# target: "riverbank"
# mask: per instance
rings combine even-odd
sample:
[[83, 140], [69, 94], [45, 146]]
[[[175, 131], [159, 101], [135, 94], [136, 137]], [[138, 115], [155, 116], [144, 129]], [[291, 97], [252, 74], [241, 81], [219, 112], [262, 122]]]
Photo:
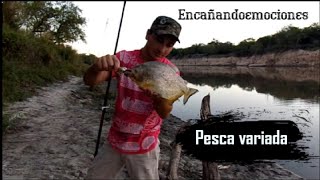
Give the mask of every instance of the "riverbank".
[[320, 83], [320, 69], [317, 67], [258, 67], [236, 66], [192, 66], [178, 65], [179, 70], [182, 72], [182, 75], [185, 74], [195, 77], [206, 75], [207, 76], [213, 75], [217, 76], [238, 77], [248, 76], [253, 77], [258, 79], [271, 80], [283, 81], [300, 82], [313, 82]]
[[171, 59], [173, 63], [179, 66], [236, 66], [259, 67], [320, 67], [320, 60], [319, 62], [320, 55], [320, 50], [308, 51], [310, 50], [292, 50], [279, 53], [269, 53], [261, 55], [255, 55], [248, 57], [200, 57], [191, 58], [175, 59]]
[[[66, 82], [59, 82], [46, 87], [41, 88], [36, 95], [24, 101], [11, 104], [3, 113], [9, 114], [14, 125], [7, 130], [3, 137], [3, 161], [2, 170], [4, 179], [84, 179], [89, 166], [92, 161], [99, 124], [101, 112], [101, 108], [105, 89], [105, 85], [91, 90], [82, 83], [82, 78], [76, 77], [72, 77]], [[302, 179], [301, 177], [287, 170], [275, 163], [265, 162], [266, 163], [242, 164], [219, 164], [221, 179]], [[168, 166], [171, 150], [170, 142], [174, 139], [176, 131], [185, 123], [176, 117], [172, 116], [164, 120], [160, 136], [160, 146], [161, 150], [160, 161], [160, 174], [164, 177]], [[202, 177], [202, 166], [200, 161], [182, 154], [178, 171], [179, 179], [198, 179]], [[111, 124], [110, 117], [113, 111], [113, 102], [111, 98], [109, 102], [111, 108], [107, 110], [101, 143], [103, 143], [107, 132]], [[125, 170], [121, 177], [127, 178]], [[111, 90], [115, 88], [115, 83], [112, 83]]]

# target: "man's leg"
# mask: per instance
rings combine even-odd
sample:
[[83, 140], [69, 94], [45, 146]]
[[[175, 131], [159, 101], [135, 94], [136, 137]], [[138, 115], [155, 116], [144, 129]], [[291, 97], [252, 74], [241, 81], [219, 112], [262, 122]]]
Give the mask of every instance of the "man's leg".
[[130, 177], [131, 179], [152, 180], [158, 180], [159, 178], [158, 168], [158, 164], [160, 152], [159, 144], [158, 144], [155, 149], [145, 154], [129, 155], [124, 155], [125, 163], [127, 169]]
[[93, 180], [104, 179], [102, 180], [109, 179], [115, 179], [124, 166], [124, 162], [121, 159], [121, 157], [119, 153], [112, 149], [110, 145], [106, 140], [104, 144], [101, 148], [100, 148], [97, 155], [94, 159], [91, 166], [88, 171], [87, 175], [85, 179], [88, 180]]

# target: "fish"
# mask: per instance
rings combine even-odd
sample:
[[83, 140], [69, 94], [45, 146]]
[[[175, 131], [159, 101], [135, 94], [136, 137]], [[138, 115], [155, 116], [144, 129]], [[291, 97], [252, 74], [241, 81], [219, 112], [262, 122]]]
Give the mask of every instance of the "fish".
[[187, 86], [188, 82], [181, 77], [178, 73], [179, 71], [177, 67], [156, 61], [149, 61], [138, 65], [130, 69], [122, 69], [125, 76], [129, 77], [132, 81], [136, 83], [140, 89], [144, 90], [148, 90], [152, 93], [158, 95], [163, 98], [173, 103], [177, 100], [183, 95], [183, 104], [185, 105], [188, 101], [191, 96], [198, 92], [198, 90]]

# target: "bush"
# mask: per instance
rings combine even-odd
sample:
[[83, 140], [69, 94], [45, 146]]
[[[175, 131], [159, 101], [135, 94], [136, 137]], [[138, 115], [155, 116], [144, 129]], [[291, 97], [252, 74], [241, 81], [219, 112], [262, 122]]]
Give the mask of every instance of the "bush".
[[3, 57], [3, 88], [2, 95], [4, 103], [24, 100], [24, 99], [33, 95], [37, 87], [46, 85], [53, 82], [66, 79], [70, 75], [81, 76], [89, 65], [82, 62], [79, 54], [69, 46], [57, 45], [44, 38], [38, 38], [23, 31], [16, 31], [4, 26], [3, 31], [2, 51]]

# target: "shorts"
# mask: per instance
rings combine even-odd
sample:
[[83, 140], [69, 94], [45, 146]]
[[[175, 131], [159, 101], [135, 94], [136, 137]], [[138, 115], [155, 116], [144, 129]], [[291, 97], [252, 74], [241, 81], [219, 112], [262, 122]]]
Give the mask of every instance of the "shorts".
[[160, 150], [158, 142], [157, 146], [154, 149], [144, 154], [122, 154], [112, 148], [108, 141], [105, 141], [104, 145], [100, 148], [97, 155], [94, 159], [85, 179], [87, 180], [110, 179], [116, 179], [122, 170], [125, 165], [129, 175], [131, 179], [139, 179], [158, 180], [159, 178], [158, 166]]

